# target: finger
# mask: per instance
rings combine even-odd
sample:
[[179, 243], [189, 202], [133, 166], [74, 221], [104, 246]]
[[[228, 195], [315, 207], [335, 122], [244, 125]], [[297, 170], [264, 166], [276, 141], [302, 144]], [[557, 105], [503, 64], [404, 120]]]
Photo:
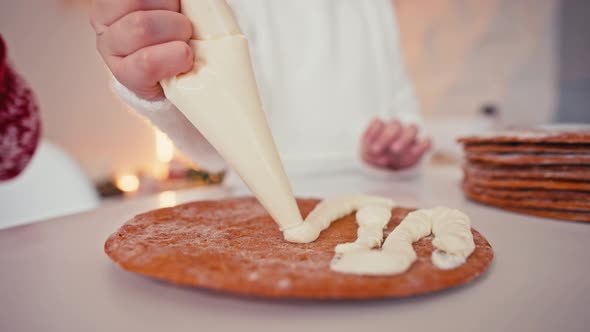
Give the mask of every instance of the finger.
[[363, 160], [370, 165], [376, 166], [379, 167], [387, 167], [390, 161], [388, 156], [386, 155], [374, 155], [369, 153], [365, 153], [361, 156]]
[[389, 145], [397, 138], [401, 131], [401, 127], [400, 123], [396, 120], [385, 124], [385, 126], [381, 132], [371, 145], [371, 153], [378, 154], [386, 150]]
[[368, 145], [371, 145], [375, 140], [381, 132], [385, 126], [384, 122], [378, 118], [374, 118], [371, 122], [368, 127], [363, 136], [363, 142]]
[[427, 150], [431, 147], [431, 141], [428, 139], [426, 139], [413, 146], [406, 154], [404, 154], [397, 165], [398, 168], [406, 168], [411, 167], [416, 165], [424, 155]]
[[409, 147], [416, 138], [417, 132], [417, 127], [414, 125], [410, 125], [401, 129], [401, 133], [397, 139], [391, 143], [390, 147], [390, 151], [394, 154], [399, 154]]
[[142, 49], [124, 58], [111, 57], [109, 66], [115, 76], [121, 83], [140, 97], [147, 99], [156, 99], [162, 97], [162, 92], [159, 82], [165, 78], [169, 78], [188, 71], [192, 68], [194, 61], [192, 50], [186, 42], [174, 41], [168, 43], [151, 46]]
[[109, 26], [123, 17], [135, 11], [158, 10], [166, 10], [178, 12], [180, 11], [180, 0], [94, 0], [91, 15], [91, 21], [97, 33], [101, 26]]
[[176, 12], [161, 10], [154, 10], [152, 11], [136, 11], [122, 18], [107, 28], [103, 34], [98, 37], [98, 46], [101, 53], [110, 55], [123, 56], [129, 55], [144, 47], [160, 44], [172, 41], [188, 41], [192, 34], [192, 25], [189, 19], [185, 16]]
[[432, 145], [432, 141], [429, 139], [424, 139], [411, 147], [409, 153], [413, 155], [417, 155], [421, 157], [424, 153], [430, 149]]

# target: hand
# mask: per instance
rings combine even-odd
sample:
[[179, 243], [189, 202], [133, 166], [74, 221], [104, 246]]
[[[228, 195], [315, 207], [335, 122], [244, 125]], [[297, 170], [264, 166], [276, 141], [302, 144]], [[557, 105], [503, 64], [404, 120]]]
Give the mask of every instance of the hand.
[[140, 97], [149, 100], [159, 99], [164, 96], [159, 81], [192, 70], [194, 56], [192, 50], [187, 43], [192, 34], [192, 26], [190, 20], [185, 16], [179, 13], [180, 7], [180, 0], [94, 0], [91, 15], [91, 23], [96, 33], [96, 40], [97, 48], [109, 68], [118, 81]]
[[417, 135], [418, 131], [416, 125], [403, 125], [397, 120], [386, 122], [375, 118], [370, 124], [363, 135], [361, 145], [361, 156], [364, 161], [371, 165], [392, 170], [399, 170], [415, 166], [432, 144], [429, 139], [418, 140]]

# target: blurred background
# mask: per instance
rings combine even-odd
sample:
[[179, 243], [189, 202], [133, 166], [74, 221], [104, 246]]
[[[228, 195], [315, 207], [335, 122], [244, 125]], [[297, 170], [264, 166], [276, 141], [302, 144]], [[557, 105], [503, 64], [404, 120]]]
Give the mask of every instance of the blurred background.
[[[577, 123], [590, 123], [590, 3], [586, 0], [394, 0], [400, 25], [405, 60], [416, 89], [429, 132], [435, 138], [438, 160], [457, 162], [459, 150], [454, 143], [456, 135], [492, 128], [560, 122]], [[143, 183], [146, 191], [206, 184], [220, 179], [178, 160], [170, 141], [125, 107], [110, 90], [109, 74], [95, 49], [94, 33], [87, 20], [89, 0], [0, 0], [0, 31], [7, 42], [11, 63], [27, 80], [37, 95], [43, 118], [44, 138], [56, 145], [74, 159], [104, 197], [138, 190]], [[175, 169], [179, 179], [191, 178], [190, 184], [180, 181], [167, 187], [158, 182], [165, 175], [174, 174]]]

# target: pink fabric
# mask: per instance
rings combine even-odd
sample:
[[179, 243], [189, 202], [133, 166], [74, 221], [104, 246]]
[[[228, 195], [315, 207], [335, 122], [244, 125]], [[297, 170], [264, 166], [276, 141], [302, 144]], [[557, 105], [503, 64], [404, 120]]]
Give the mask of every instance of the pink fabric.
[[10, 68], [7, 62], [7, 54], [6, 45], [0, 35], [0, 181], [12, 179], [20, 174], [31, 160], [39, 142], [41, 131], [40, 117], [38, 107], [33, 93], [22, 78]]

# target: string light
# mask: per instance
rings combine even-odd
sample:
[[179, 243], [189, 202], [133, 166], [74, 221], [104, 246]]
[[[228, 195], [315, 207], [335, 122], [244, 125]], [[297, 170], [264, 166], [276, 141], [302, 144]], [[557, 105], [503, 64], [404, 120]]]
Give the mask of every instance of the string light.
[[126, 175], [122, 175], [117, 177], [115, 183], [116, 187], [122, 191], [125, 192], [134, 192], [138, 190], [140, 185], [140, 183], [139, 179], [136, 175], [128, 174]]

